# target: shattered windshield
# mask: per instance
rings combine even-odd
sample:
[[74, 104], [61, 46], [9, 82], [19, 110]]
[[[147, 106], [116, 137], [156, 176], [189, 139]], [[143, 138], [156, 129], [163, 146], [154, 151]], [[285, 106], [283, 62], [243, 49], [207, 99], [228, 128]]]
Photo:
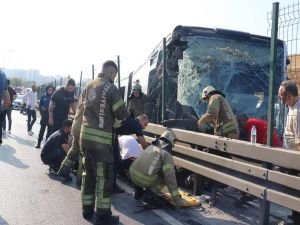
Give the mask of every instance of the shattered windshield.
[[[187, 49], [183, 53], [182, 59], [177, 61], [179, 68], [177, 98], [180, 104], [192, 106], [200, 117], [207, 109], [207, 105], [199, 100], [200, 93], [206, 85], [211, 85], [225, 94], [227, 99], [232, 107], [235, 114], [243, 113], [255, 117], [266, 119], [267, 113], [268, 102], [270, 59], [270, 48], [264, 44], [247, 41], [240, 41], [215, 37], [196, 37], [190, 37], [186, 38], [188, 45]], [[278, 73], [274, 90], [278, 90], [279, 85], [283, 78], [283, 61], [284, 53], [283, 48], [278, 48], [278, 59], [279, 64], [277, 69]]]

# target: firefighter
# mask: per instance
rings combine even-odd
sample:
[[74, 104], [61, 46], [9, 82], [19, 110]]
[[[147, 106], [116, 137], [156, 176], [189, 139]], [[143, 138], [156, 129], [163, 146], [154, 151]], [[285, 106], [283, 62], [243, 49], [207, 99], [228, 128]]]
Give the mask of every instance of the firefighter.
[[96, 207], [96, 215], [95, 224], [119, 224], [119, 216], [112, 216], [111, 207], [111, 196], [113, 189], [113, 152], [112, 147], [113, 127], [115, 123], [119, 123], [128, 116], [128, 112], [116, 86], [113, 84], [118, 70], [116, 64], [112, 61], [106, 61], [102, 67], [102, 71], [96, 79], [88, 83], [83, 93], [82, 99], [83, 103], [83, 118], [80, 136], [80, 145], [83, 155], [83, 166], [82, 185], [81, 190], [82, 194], [83, 216], [86, 219], [91, 219], [94, 213], [94, 207]]
[[147, 105], [147, 96], [142, 92], [142, 88], [138, 81], [136, 81], [132, 89], [132, 92], [129, 98], [128, 108], [131, 113], [133, 117], [137, 117], [145, 113]]
[[222, 136], [234, 139], [239, 139], [239, 130], [238, 123], [234, 114], [228, 102], [225, 98], [225, 95], [211, 86], [208, 86], [203, 89], [201, 96], [202, 100], [208, 103], [208, 108], [206, 113], [197, 121], [197, 125], [199, 129], [203, 128], [204, 124], [209, 123], [214, 127], [214, 135]]
[[69, 178], [69, 174], [71, 169], [73, 165], [73, 162], [79, 159], [79, 165], [77, 171], [77, 183], [79, 184], [81, 183], [82, 169], [82, 162], [80, 154], [80, 149], [79, 142], [81, 125], [82, 125], [83, 110], [83, 106], [82, 95], [80, 95], [79, 100], [73, 122], [71, 131], [73, 135], [73, 139], [71, 148], [68, 153], [63, 162], [59, 170], [58, 175], [65, 177], [67, 179]]
[[163, 132], [160, 138], [157, 139], [148, 147], [141, 153], [140, 157], [135, 160], [132, 164], [129, 170], [130, 178], [134, 184], [138, 186], [135, 193], [135, 199], [140, 199], [143, 195], [142, 188], [146, 188], [154, 193], [159, 195], [162, 188], [166, 185], [173, 199], [177, 206], [184, 206], [184, 203], [181, 198], [178, 189], [173, 159], [172, 156], [172, 148], [174, 145], [175, 138], [175, 134], [170, 130]]

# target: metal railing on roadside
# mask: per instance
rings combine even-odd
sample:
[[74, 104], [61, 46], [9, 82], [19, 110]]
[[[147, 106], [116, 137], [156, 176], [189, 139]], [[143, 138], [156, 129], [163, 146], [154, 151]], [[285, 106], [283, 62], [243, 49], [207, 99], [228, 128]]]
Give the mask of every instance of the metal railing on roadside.
[[[264, 164], [272, 164], [289, 171], [300, 171], [300, 152], [285, 150], [287, 149], [269, 147], [264, 145], [258, 144], [211, 135], [178, 129], [172, 129], [176, 135], [178, 141], [173, 150], [173, 157], [176, 166], [182, 167], [198, 174], [233, 187], [262, 199], [300, 212], [300, 177], [292, 175], [275, 170], [264, 168]], [[156, 124], [149, 124], [145, 130], [148, 134], [160, 136], [167, 128]], [[210, 149], [229, 154], [229, 158], [216, 155], [199, 149]], [[150, 135], [145, 138], [150, 143], [153, 139]]]

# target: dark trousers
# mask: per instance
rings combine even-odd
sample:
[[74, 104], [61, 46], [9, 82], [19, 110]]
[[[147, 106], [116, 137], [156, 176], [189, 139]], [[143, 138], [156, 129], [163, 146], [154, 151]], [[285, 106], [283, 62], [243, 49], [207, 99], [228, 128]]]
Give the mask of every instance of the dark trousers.
[[0, 139], [2, 144], [2, 126], [4, 119], [5, 121], [5, 117], [6, 111], [5, 113], [6, 110], [2, 111], [0, 111]]
[[8, 119], [8, 130], [11, 130], [12, 120], [11, 116], [12, 112], [12, 108], [9, 108], [3, 111], [4, 114], [3, 117], [2, 126], [3, 130], [6, 130], [6, 115]]
[[36, 120], [36, 111], [34, 110], [27, 109], [28, 120], [27, 121], [27, 131], [31, 131], [34, 124]]
[[125, 160], [123, 160], [121, 161], [117, 169], [118, 169], [118, 173], [120, 177], [125, 177], [123, 178], [127, 177], [127, 173], [129, 172], [129, 169], [131, 165], [134, 161], [133, 159], [129, 158]]
[[113, 169], [114, 173], [114, 186], [116, 185], [116, 181], [117, 175], [119, 168], [119, 166], [121, 162], [121, 156], [119, 147], [118, 136], [119, 135], [115, 134], [113, 136], [113, 151], [114, 167]]
[[40, 129], [38, 139], [38, 144], [40, 145], [43, 139], [46, 128], [47, 128], [46, 140], [48, 139], [52, 132], [52, 128], [48, 123], [49, 114], [48, 111], [41, 111], [41, 112]]
[[66, 154], [63, 149], [57, 148], [59, 149], [54, 149], [50, 152], [47, 154], [43, 154], [41, 157], [42, 160], [44, 164], [49, 165], [51, 168], [56, 169], [58, 170], [60, 166], [66, 155]]

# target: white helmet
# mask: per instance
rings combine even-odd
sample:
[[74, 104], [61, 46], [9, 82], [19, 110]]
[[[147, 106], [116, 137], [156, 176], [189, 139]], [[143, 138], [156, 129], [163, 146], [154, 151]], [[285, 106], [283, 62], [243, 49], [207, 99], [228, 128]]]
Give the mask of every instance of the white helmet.
[[213, 86], [208, 86], [204, 88], [201, 95], [201, 98], [204, 99], [208, 97], [209, 93], [216, 90]]

